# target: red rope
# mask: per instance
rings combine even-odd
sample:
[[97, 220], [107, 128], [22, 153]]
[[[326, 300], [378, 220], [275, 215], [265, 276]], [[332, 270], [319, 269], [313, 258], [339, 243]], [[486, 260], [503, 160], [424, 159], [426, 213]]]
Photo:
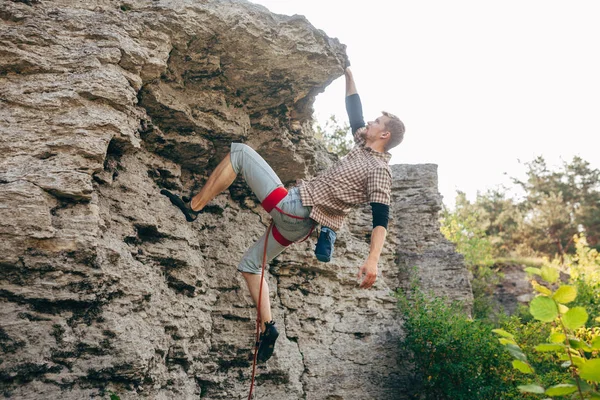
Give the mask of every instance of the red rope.
[[[256, 370], [257, 355], [259, 344], [260, 335], [261, 317], [260, 311], [265, 268], [266, 264], [268, 239], [270, 234], [274, 227], [273, 219], [271, 222], [267, 230], [263, 252], [263, 258], [261, 270], [261, 279], [259, 289], [259, 294], [257, 304], [257, 318], [255, 342], [251, 382], [248, 400], [251, 400], [253, 392], [255, 380]], [[280, 187], [273, 191], [263, 202], [263, 207], [269, 212], [274, 209], [283, 214], [296, 219], [307, 219], [286, 213], [275, 205], [287, 194], [287, 189]], [[282, 245], [286, 246], [294, 242], [287, 243], [287, 239], [282, 237], [277, 241]], [[301, 241], [307, 240], [314, 228], [314, 224], [312, 224], [309, 234]], [[286, 243], [282, 243], [281, 238], [285, 239]]]
[[265, 242], [263, 252], [263, 258], [261, 272], [261, 279], [259, 289], [259, 294], [257, 304], [257, 322], [256, 327], [255, 346], [253, 360], [253, 367], [252, 372], [251, 385], [248, 400], [251, 400], [255, 381], [256, 365], [258, 348], [259, 344], [261, 320], [261, 315], [260, 311], [261, 307], [261, 302], [265, 268], [267, 255], [267, 247], [269, 235], [271, 230], [273, 226], [273, 221], [271, 221], [266, 234], [265, 238]]
[[304, 217], [296, 216], [285, 212], [281, 209], [278, 207], [274, 207], [278, 212], [289, 217], [296, 219], [300, 219], [302, 220], [307, 219]]
[[[301, 219], [303, 220], [308, 218], [296, 216], [285, 212], [278, 207], [274, 207], [278, 212], [289, 217], [297, 219]], [[306, 241], [310, 236], [312, 233], [314, 229], [315, 225], [313, 224], [307, 236], [303, 239], [298, 242], [299, 243]], [[283, 242], [283, 241], [278, 240], [279, 243], [286, 246], [295, 242], [289, 242], [289, 244], [284, 243]], [[276, 227], [274, 227], [274, 232], [278, 233], [280, 232], [276, 232]], [[284, 238], [285, 242], [286, 241], [288, 240]]]

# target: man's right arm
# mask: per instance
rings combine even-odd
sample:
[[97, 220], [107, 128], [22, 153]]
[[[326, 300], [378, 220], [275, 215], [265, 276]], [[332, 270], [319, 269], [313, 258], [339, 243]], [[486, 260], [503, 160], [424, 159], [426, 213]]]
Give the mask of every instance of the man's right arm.
[[357, 133], [358, 130], [366, 125], [364, 121], [362, 106], [350, 68], [346, 68], [345, 74], [346, 84], [346, 97], [345, 99], [348, 116], [355, 142], [359, 144], [364, 140], [360, 135], [361, 131]]

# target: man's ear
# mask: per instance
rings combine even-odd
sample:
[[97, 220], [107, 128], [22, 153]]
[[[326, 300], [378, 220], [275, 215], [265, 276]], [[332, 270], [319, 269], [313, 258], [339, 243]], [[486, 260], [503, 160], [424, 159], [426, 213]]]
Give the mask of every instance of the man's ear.
[[382, 131], [380, 138], [385, 139], [389, 138], [391, 136], [391, 132], [389, 131], [384, 131], [383, 133]]

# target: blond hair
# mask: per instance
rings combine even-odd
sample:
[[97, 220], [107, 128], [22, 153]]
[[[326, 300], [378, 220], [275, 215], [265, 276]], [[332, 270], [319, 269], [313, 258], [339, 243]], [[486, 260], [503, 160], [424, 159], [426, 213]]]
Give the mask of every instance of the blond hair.
[[389, 131], [391, 135], [385, 147], [385, 151], [388, 151], [393, 148], [400, 144], [403, 140], [404, 135], [405, 131], [405, 127], [402, 121], [395, 115], [385, 111], [382, 111], [382, 114], [388, 118], [388, 120], [385, 124], [385, 129]]

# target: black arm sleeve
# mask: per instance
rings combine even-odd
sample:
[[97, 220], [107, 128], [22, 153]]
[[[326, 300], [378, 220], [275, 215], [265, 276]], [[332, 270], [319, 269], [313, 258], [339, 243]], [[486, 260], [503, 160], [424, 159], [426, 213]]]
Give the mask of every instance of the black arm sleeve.
[[378, 226], [382, 226], [387, 229], [389, 217], [389, 206], [385, 204], [381, 203], [377, 203], [373, 202], [374, 203], [370, 203], [372, 207], [373, 225], [373, 229]]
[[363, 115], [362, 104], [359, 95], [356, 93], [345, 98], [347, 112], [353, 135], [359, 128], [366, 126]]

